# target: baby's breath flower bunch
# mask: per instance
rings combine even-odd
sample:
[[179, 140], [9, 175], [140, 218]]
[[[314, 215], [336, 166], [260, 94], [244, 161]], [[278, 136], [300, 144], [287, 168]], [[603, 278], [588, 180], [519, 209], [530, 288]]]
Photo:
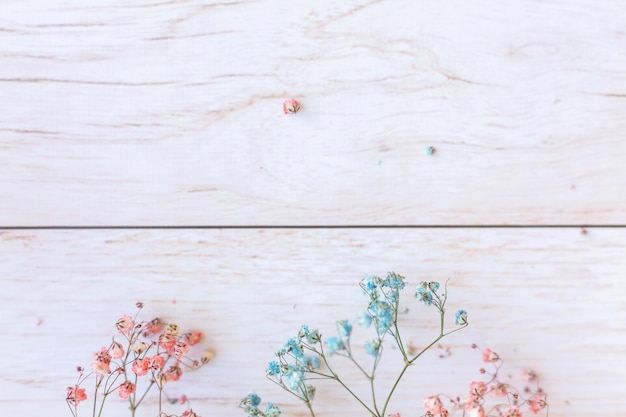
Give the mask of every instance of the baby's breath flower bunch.
[[[199, 359], [192, 359], [187, 355], [191, 348], [199, 343], [203, 336], [201, 332], [181, 333], [178, 325], [173, 323], [163, 323], [158, 317], [148, 322], [136, 320], [143, 306], [139, 301], [136, 316], [125, 315], [118, 319], [115, 325], [119, 335], [113, 339], [109, 347], [105, 346], [94, 353], [90, 372], [86, 373], [83, 367], [76, 367], [79, 374], [76, 385], [67, 388], [66, 400], [73, 416], [79, 417], [79, 404], [87, 399], [87, 391], [84, 387], [89, 379], [93, 378], [93, 406], [90, 410], [92, 417], [102, 417], [105, 403], [111, 394], [117, 393], [118, 397], [128, 401], [131, 416], [135, 416], [136, 411], [151, 389], [155, 388], [158, 392], [158, 417], [179, 417], [166, 414], [162, 409], [163, 397], [170, 403], [190, 403], [185, 395], [173, 400], [168, 399], [164, 391], [165, 386], [180, 379], [184, 370], [196, 369], [208, 363], [213, 357], [212, 351], [208, 349], [204, 350]], [[180, 417], [199, 417], [191, 408], [183, 412]]]
[[[446, 331], [445, 324], [447, 289], [436, 282], [419, 282], [413, 297], [419, 302], [436, 310], [439, 315], [439, 331], [427, 346], [417, 351], [404, 343], [398, 323], [398, 319], [401, 312], [399, 305], [400, 293], [405, 287], [405, 277], [391, 272], [384, 277], [368, 276], [360, 281], [360, 286], [369, 298], [367, 306], [356, 322], [360, 325], [372, 329], [373, 337], [365, 342], [362, 347], [371, 357], [370, 363], [366, 365], [361, 363], [355, 358], [351, 339], [353, 324], [348, 320], [337, 321], [338, 334], [324, 339], [319, 331], [303, 325], [295, 337], [290, 338], [281, 350], [275, 352], [276, 360], [269, 362], [266, 371], [267, 378], [302, 401], [307, 408], [311, 416], [316, 417], [312, 402], [316, 390], [310, 381], [322, 379], [333, 381], [343, 388], [371, 417], [386, 417], [390, 401], [401, 380], [408, 369], [423, 354], [438, 343], [442, 338], [467, 326], [468, 320], [466, 310], [458, 310], [455, 315], [456, 328]], [[402, 357], [404, 365], [390, 389], [382, 395], [376, 389], [374, 382], [384, 349], [385, 343], [388, 339]], [[368, 380], [371, 393], [368, 399], [359, 398], [334, 369], [330, 360], [330, 356], [340, 356], [350, 362]], [[251, 417], [276, 417], [281, 414], [280, 408], [271, 403], [266, 403], [265, 409], [261, 405], [261, 398], [253, 392], [241, 400], [240, 407]]]
[[[499, 374], [503, 361], [498, 354], [487, 347], [482, 352], [482, 361], [492, 366], [492, 371], [481, 367], [479, 372], [487, 377], [487, 381], [471, 381], [468, 394], [463, 400], [458, 396], [453, 398], [443, 394], [431, 396], [424, 398], [423, 404], [426, 411], [425, 417], [439, 416], [444, 417], [453, 416], [458, 413], [466, 417], [522, 417], [522, 410], [526, 408], [533, 414], [538, 414], [545, 410], [545, 415], [548, 415], [547, 395], [539, 385], [538, 375], [533, 371], [526, 369], [522, 370], [520, 380], [526, 384], [521, 391], [509, 383], [502, 381]], [[440, 397], [447, 397], [450, 404], [447, 408]], [[391, 417], [401, 417], [399, 413]], [[474, 344], [472, 348], [478, 348]]]

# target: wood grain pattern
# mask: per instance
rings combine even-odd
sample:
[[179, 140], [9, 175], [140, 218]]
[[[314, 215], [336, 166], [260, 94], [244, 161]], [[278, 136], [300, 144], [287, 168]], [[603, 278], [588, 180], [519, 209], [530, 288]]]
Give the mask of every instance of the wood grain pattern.
[[[156, 315], [205, 332], [206, 342], [216, 350], [217, 356], [208, 367], [187, 375], [180, 386], [190, 396], [194, 409], [204, 416], [238, 416], [238, 400], [252, 390], [281, 405], [286, 416], [305, 416], [304, 409], [265, 379], [263, 369], [275, 350], [305, 322], [329, 335], [334, 332], [334, 320], [355, 317], [364, 307], [365, 299], [356, 285], [364, 274], [394, 270], [407, 276], [412, 286], [421, 280], [449, 280], [449, 311], [465, 307], [470, 313], [471, 327], [444, 340], [454, 353], [449, 359], [437, 359], [438, 350], [410, 371], [392, 405], [405, 416], [421, 415], [419, 397], [441, 391], [462, 395], [482, 364], [478, 354], [467, 347], [474, 342], [491, 347], [503, 356], [512, 376], [528, 365], [538, 370], [550, 397], [552, 417], [622, 416], [623, 405], [625, 342], [626, 238], [622, 229], [590, 229], [585, 236], [574, 229], [473, 229], [261, 230], [51, 231], [0, 231], [0, 311], [4, 323], [0, 330], [0, 354], [6, 369], [0, 376], [0, 407], [6, 415], [39, 416], [44, 409], [48, 415], [69, 415], [63, 400], [65, 387], [73, 383], [76, 364], [89, 365], [91, 352], [110, 342], [114, 321], [123, 313], [133, 313], [135, 300], [146, 303], [146, 319]], [[405, 294], [411, 312], [402, 325], [417, 345], [432, 337], [436, 324], [431, 311], [411, 300], [412, 287]], [[320, 383], [317, 403], [319, 416], [363, 416], [361, 410], [336, 389]], [[393, 360], [383, 365], [383, 378], [390, 378], [397, 365]], [[350, 368], [338, 365], [351, 378]], [[120, 403], [117, 415], [122, 415], [124, 405]]]
[[[0, 226], [168, 225], [541, 224], [626, 224], [626, 205], [622, 196], [625, 173], [623, 137], [626, 127], [626, 54], [626, 11], [621, 1], [445, 1], [239, 1], [69, 0], [64, 2], [5, 0], [0, 7]], [[282, 101], [290, 96], [302, 101], [301, 113], [288, 117], [281, 114]], [[434, 156], [426, 155], [428, 145], [438, 149]]]

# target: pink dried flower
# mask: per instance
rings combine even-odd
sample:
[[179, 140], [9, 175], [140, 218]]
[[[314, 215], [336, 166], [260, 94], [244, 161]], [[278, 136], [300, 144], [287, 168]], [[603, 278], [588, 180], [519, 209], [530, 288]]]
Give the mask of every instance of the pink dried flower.
[[173, 348], [172, 355], [178, 359], [179, 359], [185, 356], [191, 347], [184, 341], [180, 340], [178, 341], [177, 341]]
[[503, 383], [497, 382], [491, 387], [491, 392], [494, 396], [501, 397], [506, 396], [508, 393], [508, 385]]
[[135, 384], [134, 384], [129, 381], [126, 381], [120, 385], [118, 394], [120, 398], [124, 399], [128, 399], [129, 398], [131, 394], [135, 393], [136, 388]]
[[181, 417], [201, 417], [195, 413], [192, 409], [188, 410], [187, 410], [182, 413]]
[[473, 401], [472, 401], [465, 404], [464, 407], [467, 413], [466, 414], [467, 417], [486, 417], [485, 412], [482, 406], [479, 404]]
[[149, 359], [149, 367], [155, 371], [159, 370], [163, 368], [165, 364], [165, 358], [159, 355], [155, 355]]
[[300, 106], [297, 100], [296, 100], [292, 98], [287, 100], [283, 103], [283, 108], [284, 114], [293, 114], [297, 113], [300, 109]]
[[165, 380], [169, 382], [170, 381], [178, 381], [182, 375], [182, 369], [177, 365], [172, 365], [165, 374]]
[[512, 406], [508, 408], [504, 415], [504, 417], [522, 417], [522, 413], [520, 412], [519, 408], [515, 406]]
[[158, 318], [155, 318], [145, 325], [144, 336], [149, 336], [159, 334], [162, 330], [163, 325], [162, 321]]
[[123, 357], [125, 353], [123, 346], [119, 343], [114, 341], [111, 346], [110, 346], [108, 351], [111, 358], [114, 359], [118, 359]]
[[164, 333], [159, 336], [159, 340], [158, 342], [159, 346], [167, 352], [171, 354], [173, 351], [177, 341], [175, 336], [171, 334], [167, 333]]
[[490, 362], [495, 362], [499, 360], [499, 355], [488, 348], [486, 348], [483, 352], [483, 362], [487, 363]]
[[532, 413], [538, 413], [544, 408], [547, 406], [546, 398], [545, 394], [537, 392], [528, 401], [529, 408]]
[[80, 388], [77, 386], [73, 387], [68, 387], [67, 392], [66, 401], [73, 405], [78, 405], [82, 401], [86, 400], [87, 396], [84, 388]]
[[396, 413], [389, 415], [389, 417], [401, 417], [401, 414], [399, 413]]
[[132, 366], [132, 371], [138, 376], [142, 376], [148, 373], [149, 367], [149, 362], [147, 359], [143, 358], [139, 358], [137, 359], [136, 359]]
[[441, 417], [449, 417], [449, 411], [447, 409], [443, 408], [441, 410]]
[[471, 397], [475, 400], [477, 400], [481, 398], [486, 394], [487, 390], [487, 386], [485, 382], [479, 381], [475, 381], [470, 383], [470, 393]]
[[521, 373], [521, 380], [525, 382], [535, 382], [537, 379], [537, 375], [533, 370], [529, 369], [523, 369]]
[[191, 346], [197, 345], [201, 340], [203, 336], [202, 332], [197, 331], [195, 332], [189, 332], [184, 335], [184, 340]]
[[119, 319], [116, 323], [116, 327], [118, 331], [122, 334], [129, 334], [132, 329], [133, 329], [135, 325], [134, 321], [132, 317], [128, 315], [125, 315]]
[[93, 353], [92, 371], [98, 375], [111, 374], [110, 365], [111, 357], [106, 347], [102, 347], [100, 351]]
[[439, 397], [440, 396], [430, 396], [423, 399], [423, 405], [426, 410], [426, 411], [430, 412], [434, 414], [438, 414], [441, 412], [443, 405]]

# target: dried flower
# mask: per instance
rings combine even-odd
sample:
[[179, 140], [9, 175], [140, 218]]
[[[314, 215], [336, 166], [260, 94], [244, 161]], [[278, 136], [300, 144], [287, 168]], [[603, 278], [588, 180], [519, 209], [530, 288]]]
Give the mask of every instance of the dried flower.
[[443, 407], [442, 401], [440, 400], [439, 396], [431, 396], [424, 398], [423, 403], [425, 410], [433, 414], [440, 414]]
[[125, 353], [123, 346], [119, 343], [114, 341], [111, 346], [110, 346], [108, 351], [111, 358], [112, 359], [119, 359], [123, 357]]
[[[93, 395], [93, 410], [100, 409], [100, 415], [107, 396], [116, 391], [119, 397], [128, 401], [131, 415], [135, 415], [135, 411], [146, 395], [153, 388], [157, 388], [159, 397], [159, 409], [157, 415], [166, 416], [161, 409], [161, 400], [164, 395], [164, 382], [179, 381], [183, 373], [183, 368], [194, 369], [208, 362], [204, 352], [201, 361], [188, 357], [192, 345], [197, 344], [203, 335], [199, 332], [191, 332], [179, 337], [179, 327], [175, 324], [169, 324], [163, 329], [160, 319], [154, 319], [150, 322], [139, 322], [129, 315], [124, 315], [115, 322], [116, 329], [123, 336], [118, 336], [119, 340], [113, 340], [109, 347], [103, 347], [92, 355], [91, 372], [85, 376], [83, 366], [76, 367], [79, 374], [77, 385], [67, 388], [66, 400], [74, 417], [79, 417], [79, 404], [87, 399], [86, 391], [82, 386], [91, 375], [96, 378], [95, 391]], [[180, 416], [199, 417], [191, 409]], [[172, 358], [176, 363], [165, 370], [165, 365]], [[137, 378], [150, 373], [151, 378]], [[144, 304], [137, 303], [137, 307], [140, 311]]]
[[76, 406], [82, 401], [86, 400], [87, 396], [84, 388], [79, 388], [76, 386], [74, 387], [68, 387], [67, 392], [66, 401], [70, 404]]
[[487, 363], [491, 362], [495, 362], [499, 360], [500, 359], [497, 353], [493, 352], [491, 349], [487, 348], [483, 351], [483, 362]]
[[297, 100], [296, 100], [292, 98], [287, 100], [283, 103], [283, 108], [284, 114], [293, 114], [297, 113], [300, 109], [300, 105]]
[[116, 327], [118, 331], [122, 334], [129, 334], [132, 329], [133, 329], [135, 325], [134, 321], [132, 317], [128, 315], [126, 315], [122, 317], [116, 322]]
[[198, 344], [201, 340], [203, 336], [202, 332], [197, 331], [195, 332], [189, 332], [184, 335], [184, 339], [190, 346], [194, 346]]
[[129, 381], [126, 381], [120, 385], [119, 390], [119, 397], [123, 399], [127, 399], [129, 398], [131, 394], [135, 393], [136, 387], [137, 386]]
[[[417, 285], [414, 298], [437, 311], [442, 325], [432, 344], [420, 351], [415, 351], [406, 347], [402, 341], [398, 324], [398, 317], [404, 313], [405, 309], [399, 307], [400, 293], [405, 287], [405, 277], [390, 271], [385, 277], [365, 276], [358, 284], [369, 299], [363, 311], [357, 319], [357, 323], [372, 332], [374, 337], [368, 340], [361, 346], [369, 355], [373, 365], [360, 364], [353, 353], [353, 348], [350, 342], [354, 329], [349, 319], [336, 322], [337, 334], [323, 339], [319, 331], [309, 329], [307, 325], [302, 326], [296, 336], [288, 339], [283, 348], [276, 352], [276, 360], [269, 362], [265, 371], [269, 379], [304, 402], [310, 413], [314, 417], [312, 402], [316, 389], [309, 381], [320, 379], [331, 379], [349, 392], [365, 410], [367, 415], [378, 417], [400, 417], [400, 413], [386, 414], [387, 407], [398, 383], [410, 366], [429, 348], [436, 345], [439, 340], [449, 334], [459, 330], [467, 325], [467, 312], [463, 311], [457, 314], [458, 327], [447, 332], [443, 328], [447, 295], [438, 282], [424, 281]], [[383, 352], [383, 347], [388, 340], [394, 348], [389, 351], [399, 353], [402, 357], [405, 367], [400, 373], [397, 381], [381, 400], [375, 398], [374, 385], [376, 370]], [[332, 368], [331, 359], [332, 355], [349, 359], [370, 381], [372, 391], [367, 399], [361, 399], [353, 393], [338, 373]], [[241, 401], [240, 406], [250, 417], [267, 417], [280, 415], [280, 410], [271, 403], [266, 403], [265, 412], [260, 408], [260, 398], [255, 394], [250, 394]], [[448, 412], [443, 406], [441, 399], [437, 396], [430, 396], [423, 401], [429, 415], [439, 414], [447, 416]], [[322, 365], [327, 369], [319, 370]], [[371, 369], [371, 374], [364, 370]]]
[[471, 396], [473, 400], [478, 400], [480, 399], [486, 394], [487, 390], [487, 385], [482, 381], [473, 381], [470, 385], [470, 396]]

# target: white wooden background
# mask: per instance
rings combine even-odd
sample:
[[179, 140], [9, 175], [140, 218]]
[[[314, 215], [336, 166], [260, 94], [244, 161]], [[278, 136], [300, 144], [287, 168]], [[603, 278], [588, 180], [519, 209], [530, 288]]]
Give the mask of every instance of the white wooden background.
[[[244, 415], [236, 408], [240, 398], [252, 390], [280, 405], [286, 416], [305, 416], [304, 409], [265, 380], [264, 367], [274, 351], [305, 322], [330, 334], [335, 320], [357, 315], [364, 301], [356, 284], [364, 274], [393, 270], [417, 281], [450, 279], [451, 309], [467, 308], [472, 326], [446, 340], [454, 355], [442, 361], [434, 355], [404, 382], [391, 411], [414, 417], [422, 413], [419, 397], [441, 391], [463, 393], [479, 362], [467, 346], [474, 342], [499, 350], [513, 371], [527, 365], [538, 369], [549, 396], [552, 417], [623, 416], [626, 373], [626, 200], [623, 194], [626, 177], [626, 4], [619, 0], [520, 1], [349, 0], [345, 1], [57, 0], [1, 0], [0, 13], [0, 301], [3, 372], [0, 376], [0, 409], [9, 416], [70, 415], [64, 402], [65, 388], [74, 382], [76, 364], [88, 365], [91, 353], [110, 340], [113, 321], [142, 300], [148, 312], [204, 331], [218, 356], [207, 368], [185, 376], [181, 384], [202, 417]], [[320, 416], [362, 416], [361, 410], [329, 388], [321, 386], [317, 402]], [[282, 115], [282, 102], [292, 96], [302, 102], [297, 115]], [[421, 338], [430, 327], [407, 322]], [[124, 415], [122, 403], [110, 415]]]

